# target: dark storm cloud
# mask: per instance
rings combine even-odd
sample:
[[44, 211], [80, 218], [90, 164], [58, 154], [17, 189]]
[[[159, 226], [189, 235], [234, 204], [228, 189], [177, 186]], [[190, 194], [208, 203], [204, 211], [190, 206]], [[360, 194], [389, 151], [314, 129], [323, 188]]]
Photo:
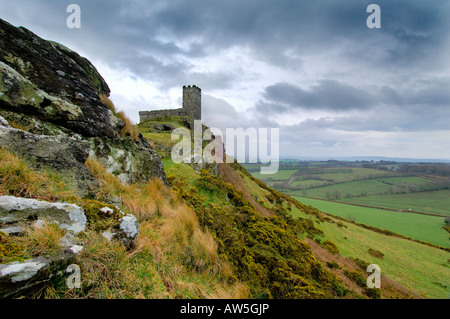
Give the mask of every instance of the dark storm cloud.
[[362, 110], [367, 109], [374, 105], [376, 101], [373, 96], [363, 90], [359, 89], [347, 84], [344, 84], [334, 80], [321, 80], [318, 85], [314, 86], [309, 90], [305, 90], [300, 87], [287, 83], [280, 83], [267, 87], [265, 91], [265, 98], [270, 101], [275, 102], [282, 103], [292, 108], [317, 109], [321, 109], [341, 111], [354, 109], [358, 109]]
[[426, 105], [429, 107], [450, 109], [450, 78], [444, 78], [446, 79], [441, 79], [423, 80], [419, 81], [425, 86], [412, 94], [409, 98], [409, 102], [413, 104]]
[[[281, 67], [294, 68], [301, 66], [302, 61], [286, 54], [286, 50], [298, 54], [307, 54], [339, 46], [343, 38], [347, 41], [348, 57], [363, 59], [372, 50], [384, 52], [377, 59], [371, 59], [372, 63], [385, 63], [378, 67], [406, 65], [416, 62], [435, 61], [430, 53], [448, 34], [448, 17], [444, 11], [450, 7], [447, 2], [438, 0], [431, 2], [404, 0], [393, 1], [381, 0], [377, 2], [383, 9], [383, 26], [376, 35], [365, 27], [366, 8], [370, 1], [335, 0], [309, 1], [281, 0], [240, 1], [236, 0], [221, 1], [197, 0], [146, 1], [142, 0], [122, 1], [115, 0], [76, 1], [82, 8], [83, 27], [76, 35], [65, 27], [65, 9], [71, 1], [37, 1], [23, 0], [20, 5], [30, 23], [54, 24], [53, 33], [58, 33], [63, 37], [71, 35], [67, 41], [76, 42], [92, 55], [97, 54], [112, 65], [118, 63], [145, 78], [150, 79], [165, 74], [176, 77], [195, 70], [187, 61], [191, 58], [212, 55], [234, 46], [244, 46], [251, 50], [256, 58]], [[369, 47], [365, 39], [379, 37], [378, 43], [385, 43], [382, 47]], [[153, 55], [153, 59], [145, 60], [134, 58], [136, 51]], [[183, 64], [188, 65], [178, 73], [173, 70]], [[155, 74], [149, 74], [147, 66], [154, 69]], [[179, 46], [183, 41], [186, 46]]]

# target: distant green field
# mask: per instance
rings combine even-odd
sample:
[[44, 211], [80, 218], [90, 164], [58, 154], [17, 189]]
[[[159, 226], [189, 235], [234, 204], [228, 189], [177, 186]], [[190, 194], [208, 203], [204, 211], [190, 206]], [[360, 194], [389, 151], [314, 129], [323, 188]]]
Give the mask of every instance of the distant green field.
[[254, 177], [262, 181], [286, 181], [291, 175], [297, 171], [298, 170], [292, 169], [283, 170], [279, 169], [276, 174], [261, 174], [259, 170], [251, 173]]
[[[339, 191], [340, 197], [337, 199], [344, 199], [348, 195], [356, 196], [361, 195], [364, 191], [368, 194], [376, 194], [385, 192], [389, 191], [390, 186], [382, 183], [374, 179], [369, 180], [355, 181], [346, 183], [334, 184], [317, 188], [311, 188], [306, 190], [306, 196], [324, 199], [329, 199], [328, 196], [329, 193], [334, 194]], [[301, 192], [290, 192], [290, 194], [304, 194]]]
[[405, 194], [401, 194], [378, 196], [371, 196], [355, 198], [345, 199], [346, 202], [387, 208], [401, 210], [406, 210], [410, 209], [421, 212], [441, 214], [450, 216], [450, 190], [442, 190], [440, 191], [426, 192]]
[[334, 202], [318, 200], [307, 198], [293, 197], [302, 203], [315, 207], [324, 212], [337, 216], [356, 221], [356, 222], [388, 230], [414, 239], [423, 241], [450, 248], [449, 233], [441, 228], [444, 224], [444, 218], [440, 217], [410, 213], [404, 213], [387, 211], [379, 209], [362, 207]]
[[[345, 227], [339, 227], [336, 223], [325, 222], [321, 223], [315, 223], [315, 226], [323, 231], [326, 239], [330, 240], [337, 245], [340, 254], [346, 257], [354, 257], [359, 258], [369, 263], [378, 264], [381, 268], [382, 275], [385, 274], [405, 286], [412, 291], [427, 298], [438, 298], [445, 299], [449, 297], [450, 274], [450, 254], [445, 251], [415, 242], [397, 237], [389, 236], [371, 231], [350, 223], [344, 222]], [[367, 251], [371, 248], [384, 253], [383, 259], [376, 258]], [[309, 217], [294, 207], [292, 214], [299, 217]]]
[[[413, 188], [427, 184], [437, 184], [423, 178], [417, 177], [382, 177], [382, 178], [359, 180], [342, 183], [321, 186], [319, 187], [306, 189], [306, 196], [303, 191], [290, 191], [290, 194], [324, 199], [343, 200], [351, 197], [364, 195], [390, 195], [389, 193], [408, 191], [410, 187]], [[301, 185], [308, 186], [316, 186], [320, 185], [320, 181], [312, 181], [300, 183], [296, 181], [292, 185], [301, 187]], [[339, 192], [339, 198], [330, 198], [328, 194], [335, 194]]]
[[330, 184], [330, 182], [323, 181], [319, 180], [306, 179], [300, 180], [297, 178], [294, 183], [289, 184], [293, 187], [305, 188], [305, 189], [309, 187], [319, 187], [324, 186]]
[[[324, 168], [325, 172], [329, 171], [329, 173], [319, 174], [316, 175], [324, 179], [329, 179], [335, 182], [345, 182], [362, 179], [367, 178], [374, 176], [394, 176], [395, 174], [391, 172], [367, 168], [351, 167], [343, 167], [341, 168]], [[353, 172], [349, 173], [335, 173], [332, 171], [337, 169], [349, 169]]]

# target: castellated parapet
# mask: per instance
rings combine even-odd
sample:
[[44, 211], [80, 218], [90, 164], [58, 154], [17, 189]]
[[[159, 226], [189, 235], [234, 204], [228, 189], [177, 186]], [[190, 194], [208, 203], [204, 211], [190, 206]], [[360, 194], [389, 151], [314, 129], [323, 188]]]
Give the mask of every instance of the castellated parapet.
[[149, 111], [143, 111], [139, 112], [140, 122], [151, 119], [159, 117], [176, 116], [187, 116], [194, 120], [201, 120], [201, 89], [194, 85], [184, 85], [183, 88], [183, 101], [182, 108], [176, 109], [172, 109]]

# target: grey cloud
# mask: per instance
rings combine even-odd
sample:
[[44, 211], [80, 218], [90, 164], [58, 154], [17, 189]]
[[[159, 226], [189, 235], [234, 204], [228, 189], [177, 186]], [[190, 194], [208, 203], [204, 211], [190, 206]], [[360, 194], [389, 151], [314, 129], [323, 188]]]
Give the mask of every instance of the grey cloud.
[[450, 126], [450, 109], [442, 109], [438, 116], [427, 109], [419, 107], [413, 111], [401, 107], [393, 108], [387, 106], [370, 112], [358, 115], [340, 116], [333, 116], [323, 117], [319, 119], [308, 119], [294, 126], [284, 127], [287, 130], [321, 130], [332, 129], [349, 132], [365, 132], [369, 131], [386, 132], [407, 132], [448, 130]]
[[417, 104], [438, 107], [444, 107], [448, 109], [450, 108], [450, 78], [443, 79], [422, 80], [423, 88], [417, 90], [410, 95], [409, 100], [410, 104]]
[[[298, 55], [322, 52], [341, 46], [344, 38], [349, 61], [358, 60], [369, 65], [375, 64], [382, 68], [397, 66], [409, 67], [429, 61], [438, 63], [434, 53], [448, 35], [448, 2], [436, 0], [432, 4], [417, 0], [401, 0], [395, 1], [381, 0], [377, 2], [382, 8], [383, 28], [374, 32], [365, 26], [367, 1], [337, 0], [305, 1], [281, 0], [239, 1], [235, 0], [221, 1], [193, 0], [150, 1], [138, 0], [129, 1], [99, 0], [95, 1], [79, 0], [83, 15], [83, 28], [78, 32], [73, 32], [65, 28], [65, 9], [71, 1], [40, 1], [22, 0], [20, 5], [30, 24], [45, 24], [51, 34], [77, 44], [92, 55], [101, 55], [110, 65], [118, 63], [136, 72], [140, 76], [148, 79], [151, 75], [141, 71], [148, 67], [138, 59], [129, 58], [135, 51], [153, 54], [156, 59], [147, 61], [148, 65], [159, 69], [159, 57], [175, 61], [164, 65], [169, 69], [188, 59], [217, 53], [234, 46], [246, 46], [255, 57], [269, 64], [285, 68], [299, 69], [305, 61], [286, 54], [286, 49]], [[368, 40], [379, 37], [380, 47], [371, 47], [374, 43]], [[186, 67], [182, 72], [187, 73], [195, 71]], [[10, 12], [7, 4], [1, 12]], [[379, 51], [385, 54], [375, 55], [371, 53]], [[185, 47], [180, 47], [178, 43], [184, 43]]]
[[376, 104], [376, 101], [372, 95], [363, 90], [354, 87], [348, 84], [344, 84], [334, 80], [321, 80], [318, 85], [314, 86], [309, 90], [305, 90], [300, 87], [287, 83], [280, 83], [270, 86], [265, 89], [265, 98], [270, 101], [275, 102], [282, 103], [292, 108], [316, 109], [320, 109], [340, 111], [344, 111], [354, 109], [367, 109]]

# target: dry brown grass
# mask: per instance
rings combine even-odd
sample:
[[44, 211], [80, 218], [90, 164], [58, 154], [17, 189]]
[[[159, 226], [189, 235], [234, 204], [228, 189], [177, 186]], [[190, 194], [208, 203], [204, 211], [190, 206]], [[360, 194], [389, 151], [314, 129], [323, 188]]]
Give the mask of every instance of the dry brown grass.
[[25, 229], [25, 236], [19, 237], [17, 241], [27, 251], [29, 255], [33, 256], [33, 257], [41, 255], [51, 255], [61, 249], [60, 240], [65, 234], [65, 230], [61, 229], [58, 224], [50, 222], [44, 219], [42, 226], [35, 226], [31, 225]]
[[137, 141], [139, 137], [139, 133], [138, 129], [134, 126], [130, 119], [127, 117], [123, 111], [121, 111], [116, 114], [116, 116], [122, 120], [125, 124], [121, 131], [121, 136], [129, 136], [135, 141]]
[[115, 116], [121, 119], [124, 123], [125, 124], [121, 131], [121, 136], [125, 136], [129, 135], [134, 141], [137, 141], [139, 136], [139, 132], [138, 130], [133, 124], [123, 111], [117, 111], [117, 110], [114, 104], [109, 98], [109, 97], [104, 94], [103, 94], [99, 96], [101, 102], [107, 106], [112, 112]]
[[119, 196], [127, 191], [127, 186], [122, 183], [117, 176], [110, 174], [100, 162], [89, 156], [85, 163], [85, 165], [88, 169], [91, 175], [95, 177], [98, 183], [99, 188], [97, 192], [97, 199], [110, 198], [114, 196]]
[[256, 210], [263, 216], [272, 216], [273, 214], [272, 212], [262, 205], [256, 202], [249, 191], [245, 186], [240, 175], [229, 166], [231, 165], [223, 164], [219, 164], [220, 173], [221, 173], [223, 181], [232, 185], [239, 191], [243, 193], [245, 199], [251, 203]]
[[108, 107], [113, 113], [114, 114], [116, 114], [116, 109], [114, 104], [107, 95], [103, 94], [102, 93], [99, 97], [100, 101]]
[[[158, 178], [151, 179], [146, 183], [123, 185], [117, 178], [106, 171], [102, 165], [90, 157], [86, 164], [91, 173], [100, 183], [99, 197], [119, 196], [122, 200], [125, 208], [140, 220], [140, 234], [132, 251], [128, 252], [125, 263], [135, 261], [128, 271], [149, 272], [157, 277], [163, 282], [164, 292], [158, 292], [169, 298], [211, 298], [223, 296], [230, 298], [245, 298], [249, 296], [246, 286], [238, 282], [230, 283], [233, 272], [232, 267], [218, 257], [217, 244], [212, 235], [206, 230], [202, 230], [195, 212], [182, 201]], [[129, 280], [133, 288], [136, 283], [131, 274]], [[141, 292], [142, 296], [148, 296], [149, 292]], [[151, 265], [148, 264], [151, 259]]]
[[51, 201], [53, 201], [74, 196], [74, 191], [67, 189], [65, 184], [58, 175], [47, 171], [39, 172], [32, 169], [27, 162], [11, 153], [7, 149], [0, 147], [0, 195], [7, 195], [30, 198], [36, 198]]

